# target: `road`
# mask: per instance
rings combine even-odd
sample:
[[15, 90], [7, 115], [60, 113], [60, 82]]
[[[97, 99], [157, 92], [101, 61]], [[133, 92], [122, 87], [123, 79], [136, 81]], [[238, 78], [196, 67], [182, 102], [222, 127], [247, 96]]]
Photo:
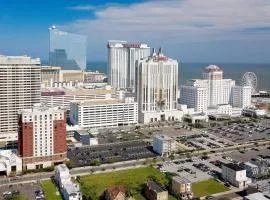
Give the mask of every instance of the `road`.
[[[99, 166], [93, 166], [77, 168], [70, 169], [70, 173], [72, 176], [85, 175], [92, 173], [101, 173], [105, 171], [113, 171], [123, 169], [138, 167], [145, 166], [150, 163], [146, 163], [147, 159], [143, 159], [139, 160], [127, 161], [116, 163], [110, 164], [106, 164]], [[1, 177], [0, 180], [0, 186], [2, 185], [6, 185], [31, 182], [37, 182], [35, 181], [50, 179], [50, 177], [54, 175], [54, 172], [42, 172], [44, 173], [39, 173], [27, 174], [22, 176], [18, 176], [13, 178], [5, 177]], [[210, 150], [197, 151], [192, 153], [189, 153], [190, 156], [198, 156], [202, 155], [206, 153], [209, 155], [213, 154], [213, 155], [219, 152], [226, 153], [237, 150], [240, 148], [245, 148], [243, 147], [250, 148], [259, 146], [263, 146], [270, 145], [270, 141], [259, 141], [261, 142], [256, 142], [257, 144], [252, 143], [244, 144], [236, 146], [219, 148], [214, 149]], [[180, 159], [186, 159], [188, 155], [177, 155], [179, 156], [175, 156], [175, 159], [170, 161], [177, 161]], [[162, 163], [164, 161], [160, 158], [159, 157], [158, 162], [158, 163]]]

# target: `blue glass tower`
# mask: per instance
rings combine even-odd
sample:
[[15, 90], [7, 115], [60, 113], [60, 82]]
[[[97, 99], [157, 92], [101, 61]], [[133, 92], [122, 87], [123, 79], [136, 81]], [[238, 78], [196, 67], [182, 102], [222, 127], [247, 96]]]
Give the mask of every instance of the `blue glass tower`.
[[58, 29], [54, 26], [53, 26], [49, 28], [50, 32], [50, 45], [49, 62], [51, 66], [59, 66], [66, 70], [85, 70], [86, 68], [86, 37], [81, 35], [62, 31]]

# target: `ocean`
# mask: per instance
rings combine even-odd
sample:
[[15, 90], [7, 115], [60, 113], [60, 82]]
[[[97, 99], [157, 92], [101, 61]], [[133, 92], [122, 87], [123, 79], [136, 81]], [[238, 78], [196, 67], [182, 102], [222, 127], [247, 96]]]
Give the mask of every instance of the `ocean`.
[[[247, 72], [253, 72], [257, 75], [257, 80], [258, 90], [265, 90], [270, 91], [270, 64], [231, 64], [225, 63], [227, 64], [217, 63], [180, 63], [179, 68], [179, 84], [183, 84], [189, 80], [191, 79], [200, 78], [202, 77], [201, 73], [203, 68], [209, 65], [210, 64], [214, 64], [218, 65], [221, 69], [223, 69], [224, 78], [229, 78], [235, 80], [236, 80], [236, 84], [240, 84], [241, 83], [241, 79], [244, 73]], [[106, 74], [107, 74], [107, 63], [105, 62], [88, 62], [87, 65], [87, 69], [90, 70], [97, 70]]]

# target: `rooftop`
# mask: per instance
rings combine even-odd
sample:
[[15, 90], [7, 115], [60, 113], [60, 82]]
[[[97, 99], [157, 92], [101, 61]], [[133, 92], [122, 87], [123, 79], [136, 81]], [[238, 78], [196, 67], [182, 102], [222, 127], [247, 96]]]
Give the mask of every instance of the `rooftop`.
[[58, 169], [60, 173], [64, 172], [68, 172], [69, 174], [69, 170], [65, 164], [59, 164], [61, 165], [57, 165], [56, 168], [57, 169]]
[[79, 186], [75, 184], [74, 184], [72, 182], [64, 184], [64, 187], [68, 194], [71, 195], [78, 195], [76, 194], [80, 192]]
[[222, 70], [220, 69], [221, 68], [216, 65], [210, 65], [204, 68], [204, 72], [218, 72], [216, 71], [222, 72]]
[[58, 89], [48, 89], [44, 88], [43, 90], [42, 88], [42, 93], [46, 94], [49, 93], [53, 93], [63, 95], [98, 95], [107, 94], [111, 94], [115, 91], [114, 90], [98, 89], [92, 89], [76, 88], [68, 89], [64, 88]]
[[223, 165], [235, 171], [240, 171], [244, 170], [244, 168], [235, 163], [228, 163]]
[[265, 193], [257, 192], [258, 193], [254, 193], [244, 197], [246, 198], [244, 199], [251, 200], [269, 200], [270, 198], [269, 194]]
[[246, 162], [243, 164], [251, 167], [258, 167], [258, 166], [249, 162]]
[[179, 183], [184, 184], [191, 183], [191, 181], [186, 178], [179, 176], [174, 176], [173, 179], [174, 180]]
[[168, 141], [173, 139], [172, 138], [166, 135], [155, 135], [154, 137], [164, 141]]
[[125, 187], [122, 185], [117, 185], [119, 186], [114, 186], [107, 189], [106, 190], [106, 194], [107, 192], [110, 198], [111, 199], [115, 199], [117, 195], [121, 192], [121, 193], [125, 193], [126, 191]]
[[0, 55], [0, 64], [7, 64], [11, 65], [10, 64], [26, 65], [30, 64], [28, 65], [40, 65], [41, 61], [40, 62], [40, 58], [32, 58], [28, 56], [25, 55], [21, 56], [8, 56]]
[[99, 105], [106, 105], [115, 104], [119, 104], [124, 103], [118, 100], [83, 100], [81, 101], [72, 101], [78, 104], [79, 105], [84, 106]]
[[151, 180], [149, 182], [148, 180], [147, 186], [152, 190], [158, 193], [161, 192], [163, 192], [167, 190], [165, 189], [157, 183], [155, 181]]

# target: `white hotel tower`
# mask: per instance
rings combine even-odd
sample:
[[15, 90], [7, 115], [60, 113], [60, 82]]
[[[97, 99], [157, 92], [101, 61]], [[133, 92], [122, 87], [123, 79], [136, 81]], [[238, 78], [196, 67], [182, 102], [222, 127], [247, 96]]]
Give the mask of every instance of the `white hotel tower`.
[[161, 48], [157, 55], [154, 50], [152, 56], [139, 60], [137, 64], [137, 82], [136, 87], [138, 106], [139, 117], [138, 118], [139, 122], [143, 123], [147, 123], [155, 121], [172, 120], [181, 119], [182, 115], [181, 111], [177, 110], [178, 88], [178, 64], [177, 60], [174, 60], [163, 55]]
[[113, 88], [118, 89], [129, 89], [133, 92], [135, 89], [135, 65], [137, 60], [150, 56], [150, 47], [146, 44], [130, 44], [125, 41], [110, 40], [108, 43], [108, 78], [109, 78], [108, 82]]
[[193, 79], [189, 81], [186, 85], [181, 85], [181, 90], [180, 103], [185, 105], [189, 108], [194, 108], [195, 113], [196, 112], [208, 114], [219, 114], [236, 115], [240, 115], [243, 108], [250, 106], [251, 102], [251, 87], [245, 86], [246, 87], [239, 86], [235, 86], [235, 81], [231, 79], [223, 79], [223, 72], [217, 65], [211, 65], [204, 68], [202, 75], [203, 75], [203, 79]]
[[41, 89], [40, 72], [40, 58], [32, 59], [31, 57], [23, 56], [6, 56], [0, 55], [0, 141], [13, 141], [17, 140], [18, 130], [18, 110], [30, 108], [35, 104], [40, 102], [41, 94], [40, 87]]

